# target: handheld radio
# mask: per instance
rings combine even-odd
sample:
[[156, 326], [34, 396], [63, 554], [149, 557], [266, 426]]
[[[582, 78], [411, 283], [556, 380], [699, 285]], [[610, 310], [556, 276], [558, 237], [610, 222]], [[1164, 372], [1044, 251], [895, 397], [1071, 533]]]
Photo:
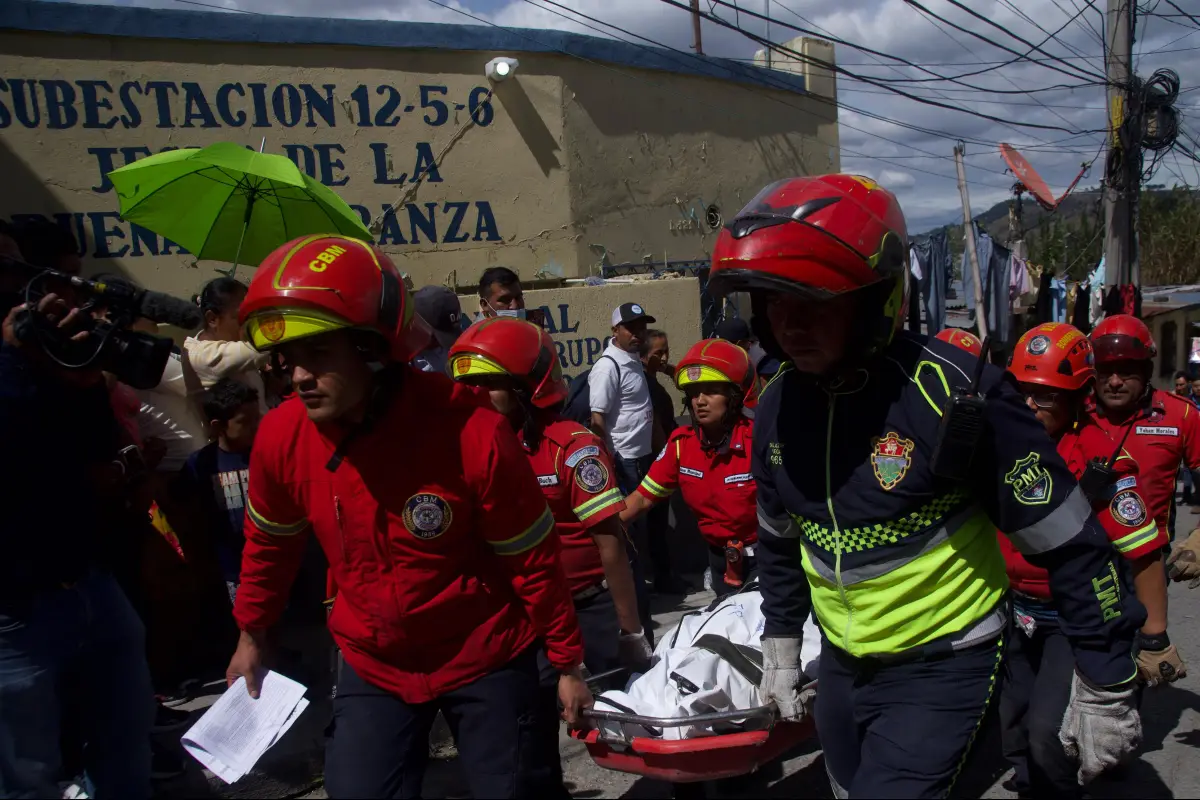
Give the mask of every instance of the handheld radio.
[[978, 359], [971, 384], [965, 391], [959, 390], [951, 394], [943, 408], [931, 468], [934, 475], [948, 480], [963, 481], [968, 477], [973, 458], [984, 433], [986, 400], [978, 392], [988, 353], [989, 338], [985, 337], [982, 344], [982, 351]]
[[1116, 473], [1114, 467], [1116, 461], [1131, 430], [1136, 423], [1136, 418], [1127, 425], [1120, 442], [1107, 462], [1101, 457], [1088, 462], [1083, 474], [1078, 481], [1078, 485], [1090, 503], [1096, 503], [1111, 484]]

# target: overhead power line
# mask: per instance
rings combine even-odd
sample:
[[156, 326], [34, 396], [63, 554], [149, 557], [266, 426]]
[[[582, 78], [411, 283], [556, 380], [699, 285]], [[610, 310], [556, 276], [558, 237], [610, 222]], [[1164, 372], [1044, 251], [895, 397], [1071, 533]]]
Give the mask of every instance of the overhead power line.
[[[708, 62], [707, 58], [693, 53], [668, 46], [656, 40], [628, 30], [622, 27], [571, 8], [553, 0], [541, 0], [546, 4], [563, 10], [588, 21], [584, 23], [550, 8], [543, 8], [562, 18], [606, 35], [612, 35], [588, 23], [594, 23], [648, 43], [651, 47], [627, 40], [620, 40], [661, 56], [669, 52], [693, 62]], [[806, 98], [812, 101], [843, 109], [872, 119], [901, 127], [936, 138], [959, 139], [956, 135], [906, 123], [829, 98], [809, 93]], [[836, 115], [829, 117], [820, 117], [827, 121], [836, 122], [843, 127], [907, 149], [912, 149], [938, 159], [953, 160], [950, 156], [931, 152], [852, 125], [839, 119]], [[763, 76], [769, 87], [792, 93], [793, 88], [769, 71], [765, 71]], [[972, 143], [994, 148], [998, 142], [968, 137]], [[780, 98], [755, 92], [769, 100], [779, 102]], [[690, 64], [677, 58], [672, 58], [677, 63], [683, 65]], [[787, 102], [783, 104], [795, 109], [800, 108]], [[542, 9], [531, 0], [524, 1]], [[1005, 174], [999, 170], [990, 170], [998, 174]], [[757, 91], [748, 87], [747, 91]]]
[[[811, 26], [817, 30], [830, 35], [834, 35], [831, 31], [804, 17], [778, 0], [769, 0], [777, 6], [806, 24]], [[871, 56], [879, 64], [895, 72], [903, 77], [907, 77], [900, 67], [894, 64], [886, 64], [880, 57]], [[939, 98], [952, 101], [951, 97], [946, 93], [930, 88]], [[1006, 122], [1003, 126], [1021, 135], [1023, 134], [1016, 127]]]
[[[885, 79], [876, 77], [872, 79], [884, 83], [912, 83], [945, 81], [959, 84], [978, 91], [995, 91], [989, 87], [982, 87], [962, 81], [960, 76], [945, 76], [908, 59], [883, 52], [834, 36], [822, 36], [811, 29], [801, 27], [772, 18], [771, 23], [799, 33], [825, 39], [837, 44], [872, 55], [885, 57], [928, 74], [931, 78]], [[719, 25], [733, 29], [753, 38], [768, 41], [744, 29], [710, 13], [701, 12], [702, 15]], [[1087, 85], [1094, 85], [1098, 81], [1103, 84], [1103, 75], [1080, 75], [1067, 72], [1050, 64], [1041, 65], [1077, 79], [1083, 78]], [[765, 15], [750, 10], [742, 9], [740, 13], [762, 20], [769, 20]], [[994, 46], [1014, 54], [1021, 60], [1027, 56], [993, 42]], [[719, 5], [731, 8], [737, 7], [728, 0], [709, 0]], [[834, 70], [852, 77], [865, 77], [832, 65]], [[1076, 88], [1063, 85], [1059, 88]], [[671, 0], [670, 5], [679, 5]], [[970, 74], [981, 74], [985, 71]]]
[[[972, 115], [992, 122], [1004, 123], [1009, 121], [1001, 118], [912, 94], [908, 92], [891, 86], [886, 82], [860, 75], [838, 67], [832, 63], [813, 58], [788, 47], [776, 44], [759, 35], [739, 27], [717, 16], [703, 11], [695, 12], [687, 5], [677, 0], [659, 0], [666, 4], [693, 13], [698, 13], [703, 17], [718, 25], [741, 33], [745, 36], [771, 49], [801, 62], [821, 67], [840, 74], [845, 74], [898, 95], [923, 104]], [[1078, 132], [1062, 126], [1013, 121], [1012, 124], [1027, 128], [1059, 131], [1070, 133]], [[715, 0], [718, 4], [729, 5], [723, 0]], [[743, 13], [751, 13], [743, 9]]]
[[[955, 0], [946, 0], [954, 5], [965, 10], [972, 15], [995, 27], [1035, 51], [1040, 52], [1052, 59], [1062, 62], [1066, 67], [1077, 71], [1073, 73], [1049, 63], [1042, 63], [1043, 67], [1059, 72], [1070, 77], [1106, 84], [1106, 78], [1102, 75], [1080, 69], [1048, 53], [1040, 47], [1007, 31], [1002, 27], [973, 11]], [[1011, 48], [943, 17], [931, 11], [916, 0], [904, 0], [904, 2], [920, 10], [944, 23], [985, 43], [1009, 53], [1023, 60], [1026, 56]]]
[[[544, 48], [616, 73], [637, 81], [658, 87], [663, 90], [690, 95], [703, 105], [712, 105], [702, 94], [673, 86], [669, 87], [661, 83], [562, 49], [546, 43], [528, 34], [524, 31], [503, 26], [459, 8], [454, 7], [438, 0], [427, 0], [428, 2], [471, 19], [533, 42]], [[842, 152], [854, 157], [874, 160], [914, 172], [918, 172], [945, 180], [957, 181], [957, 177], [892, 161], [888, 157], [871, 155], [857, 152], [840, 146]], [[795, 110], [812, 112], [799, 106], [770, 95], [762, 95], [768, 100], [778, 102]], [[972, 181], [977, 185], [1007, 190], [1010, 186], [980, 181]], [[887, 139], [871, 132], [855, 129], [867, 135]], [[897, 142], [898, 145], [910, 149], [916, 149], [909, 145]], [[933, 158], [950, 158], [934, 154]], [[812, 99], [818, 99], [813, 95], [807, 95]]]
[[[927, 14], [920, 12], [923, 19], [954, 44], [968, 54], [977, 57], [975, 53], [936, 22]], [[1036, 95], [1031, 93], [1026, 95], [1037, 104], [1042, 106], [1067, 124], [1072, 124], [1064, 116], [1046, 106]], [[1002, 70], [996, 72], [1010, 85], [1015, 89], [1019, 90], [1023, 89]], [[1043, 42], [1048, 41], [1056, 34], [1064, 29], [1071, 21], [1070, 19], [1053, 34], [1047, 34], [1047, 38]], [[1085, 6], [1072, 19], [1076, 18], [1095, 2], [1095, 0], [1086, 0]], [[1029, 50], [1026, 55], [1033, 51]]]

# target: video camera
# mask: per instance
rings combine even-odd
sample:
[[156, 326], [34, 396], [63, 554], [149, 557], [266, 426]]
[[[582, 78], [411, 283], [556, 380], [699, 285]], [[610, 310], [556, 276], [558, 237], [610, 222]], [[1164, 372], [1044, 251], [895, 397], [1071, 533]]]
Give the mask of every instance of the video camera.
[[[37, 345], [56, 365], [71, 370], [97, 369], [112, 373], [122, 382], [136, 389], [151, 389], [159, 384], [173, 345], [172, 340], [129, 329], [140, 318], [196, 330], [202, 323], [201, 311], [193, 304], [165, 294], [141, 289], [132, 283], [119, 279], [94, 281], [54, 270], [40, 268], [15, 258], [0, 255], [0, 270], [33, 273], [23, 290], [26, 307], [17, 314], [13, 330], [20, 342]], [[61, 295], [75, 295], [81, 313], [78, 326], [67, 332], [35, 310], [39, 301], [51, 292]], [[72, 338], [84, 330], [89, 334], [78, 341]]]

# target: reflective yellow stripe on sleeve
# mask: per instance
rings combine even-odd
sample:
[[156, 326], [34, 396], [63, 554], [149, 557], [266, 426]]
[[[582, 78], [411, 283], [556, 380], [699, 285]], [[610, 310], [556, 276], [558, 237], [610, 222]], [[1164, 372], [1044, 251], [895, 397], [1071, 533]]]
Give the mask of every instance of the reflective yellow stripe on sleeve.
[[623, 497], [618, 488], [613, 488], [590, 499], [586, 502], [574, 508], [573, 511], [580, 522], [584, 521], [610, 506], [623, 501]]
[[252, 523], [260, 530], [270, 535], [279, 536], [289, 536], [297, 534], [304, 530], [309, 525], [308, 520], [302, 519], [292, 523], [278, 523], [270, 521], [257, 512], [247, 497], [247, 515]]
[[1152, 518], [1144, 527], [1113, 542], [1113, 545], [1118, 552], [1125, 554], [1133, 551], [1153, 541], [1158, 535], [1157, 523]]
[[662, 498], [668, 498], [673, 492], [665, 488], [660, 485], [647, 476], [643, 480], [640, 486], [655, 497]]
[[516, 536], [506, 540], [489, 542], [496, 553], [502, 556], [512, 556], [521, 554], [539, 545], [554, 528], [554, 521], [548, 506], [540, 517], [528, 528]]

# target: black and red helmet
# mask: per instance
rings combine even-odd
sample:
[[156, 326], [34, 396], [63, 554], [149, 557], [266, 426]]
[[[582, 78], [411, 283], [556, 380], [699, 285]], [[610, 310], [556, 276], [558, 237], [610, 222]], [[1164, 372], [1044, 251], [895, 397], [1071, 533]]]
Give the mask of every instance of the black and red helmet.
[[893, 194], [866, 177], [843, 174], [785, 179], [765, 187], [723, 228], [714, 249], [708, 287], [717, 296], [739, 291], [771, 291], [797, 293], [817, 299], [827, 299], [862, 289], [867, 302], [862, 310], [872, 315], [866, 345], [871, 351], [887, 344], [905, 319], [908, 299], [908, 243], [906, 225], [900, 206]]
[[1107, 317], [1098, 324], [1092, 332], [1090, 338], [1094, 349], [1096, 363], [1100, 364], [1119, 361], [1149, 361], [1158, 354], [1151, 332], [1144, 322], [1130, 315], [1121, 314]]

